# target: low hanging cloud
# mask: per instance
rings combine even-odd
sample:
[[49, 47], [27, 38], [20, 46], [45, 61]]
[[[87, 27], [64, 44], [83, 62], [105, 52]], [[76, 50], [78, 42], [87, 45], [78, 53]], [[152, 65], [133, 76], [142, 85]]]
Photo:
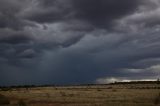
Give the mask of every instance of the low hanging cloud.
[[116, 78], [113, 77], [109, 78], [101, 78], [96, 80], [96, 83], [101, 84], [108, 84], [118, 82], [126, 82], [139, 81], [155, 81], [158, 79], [136, 79], [122, 78]]
[[121, 81], [126, 80], [130, 80], [153, 79], [159, 77], [160, 52], [160, 45], [159, 40], [160, 28], [159, 21], [160, 17], [159, 13], [160, 9], [160, 4], [159, 0], [133, 0], [135, 1], [123, 0], [120, 1], [116, 0], [65, 0], [16, 0], [12, 1], [8, 0], [1, 0], [0, 3], [0, 85], [29, 84], [64, 84], [87, 83], [95, 83], [95, 81], [102, 82], [106, 81], [109, 82], [113, 79], [117, 79]]

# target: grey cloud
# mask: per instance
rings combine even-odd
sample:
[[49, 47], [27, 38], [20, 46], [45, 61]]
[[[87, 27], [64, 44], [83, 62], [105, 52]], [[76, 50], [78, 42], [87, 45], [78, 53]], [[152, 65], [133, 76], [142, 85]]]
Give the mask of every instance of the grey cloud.
[[117, 19], [124, 17], [124, 16], [132, 13], [136, 11], [137, 7], [141, 4], [141, 1], [136, 0], [132, 1], [124, 0], [119, 1], [115, 0], [98, 0], [100, 1], [94, 0], [76, 0], [72, 0], [74, 8], [75, 8], [75, 14], [76, 18], [78, 18], [86, 21], [89, 22], [97, 27], [99, 26], [100, 27], [104, 28], [104, 27], [112, 25], [112, 22]]
[[20, 14], [23, 18], [28, 20], [40, 23], [51, 23], [59, 21], [63, 21], [66, 20], [69, 15], [71, 10], [70, 8], [71, 7], [66, 4], [69, 4], [65, 1], [61, 0], [53, 0], [55, 1], [49, 0], [32, 0], [34, 1], [32, 5], [35, 6], [31, 9], [25, 9], [27, 10], [23, 12], [25, 13]]
[[[49, 78], [58, 82], [65, 83], [65, 81], [61, 80], [59, 80], [56, 76], [66, 79], [68, 83], [71, 82], [75, 83], [75, 82], [79, 83], [78, 82], [80, 79], [81, 83], [88, 83], [92, 81], [96, 78], [106, 77], [124, 77], [136, 79], [136, 78], [140, 79], [140, 77], [143, 79], [151, 76], [153, 77], [157, 77], [152, 71], [133, 73], [132, 72], [124, 73], [124, 68], [146, 68], [142, 65], [138, 66], [136, 63], [145, 59], [155, 58], [155, 59], [159, 57], [159, 52], [156, 53], [156, 54], [150, 51], [150, 47], [143, 47], [147, 44], [141, 45], [139, 43], [142, 42], [144, 43], [144, 38], [139, 40], [139, 35], [135, 35], [139, 41], [140, 42], [138, 43], [134, 43], [131, 37], [129, 41], [127, 41], [125, 45], [117, 47], [111, 46], [109, 45], [114, 45], [117, 41], [111, 38], [113, 35], [113, 38], [116, 37], [116, 33], [115, 35], [109, 33], [105, 33], [109, 36], [93, 36], [93, 32], [92, 34], [86, 36], [78, 43], [73, 46], [56, 51], [50, 52], [50, 55], [46, 55], [48, 58], [45, 57], [47, 62], [44, 63], [49, 63], [51, 64], [46, 64], [42, 67], [45, 69], [50, 70], [49, 72], [54, 74], [45, 75]], [[149, 63], [146, 67], [150, 67]], [[104, 47], [101, 50], [100, 47]], [[153, 48], [157, 50], [159, 49], [157, 48]], [[83, 76], [83, 79], [81, 79], [81, 76]], [[159, 64], [159, 62], [156, 63], [157, 64]], [[153, 62], [152, 65], [155, 64]], [[140, 31], [139, 34], [141, 34]], [[97, 52], [92, 52], [95, 51]], [[148, 62], [150, 61], [149, 59]], [[53, 68], [48, 68], [51, 67]]]
[[139, 6], [137, 11], [135, 13], [128, 15], [127, 16], [117, 20], [115, 21], [118, 23], [117, 26], [113, 26], [116, 28], [114, 29], [122, 30], [127, 29], [129, 31], [135, 31], [141, 29], [145, 29], [149, 28], [147, 29], [153, 28], [154, 30], [157, 26], [157, 31], [158, 29], [160, 20], [159, 19], [160, 4], [159, 0], [147, 0], [148, 1], [144, 2], [144, 4]]
[[23, 43], [21, 44], [26, 43], [32, 42], [31, 41], [31, 39], [29, 37], [21, 35], [12, 35], [11, 37], [7, 37], [3, 38], [0, 39], [0, 43], [14, 44], [18, 44]]
[[61, 0], [57, 1], [58, 0], [53, 1], [49, 0], [38, 0], [40, 1], [34, 0], [35, 1], [32, 10], [28, 9], [24, 12], [22, 16], [26, 19], [40, 23], [51, 23], [59, 21], [69, 21], [77, 19], [85, 22], [95, 26], [96, 27], [104, 28], [108, 27], [108, 29], [110, 25], [112, 25], [114, 20], [121, 18], [129, 14], [133, 13], [137, 10], [138, 6], [142, 4], [143, 2], [136, 0], [132, 1], [124, 0], [120, 1], [114, 0], [102, 0], [98, 1], [94, 0], [86, 0], [88, 1], [82, 0], [71, 0], [65, 1]]
[[[159, 4], [158, 0], [148, 0], [144, 1], [134, 0], [135, 1], [123, 0], [120, 1], [116, 0], [66, 0], [68, 1], [62, 0], [16, 0], [12, 1], [8, 0], [2, 0], [0, 3], [0, 57], [0, 84], [43, 84], [62, 84], [85, 83], [93, 83], [96, 79], [109, 77], [135, 79], [144, 79], [156, 77], [155, 73], [159, 68], [160, 49], [159, 36], [160, 31], [159, 22]], [[125, 69], [132, 69], [126, 73]], [[144, 72], [145, 69], [151, 69]], [[150, 71], [154, 68], [154, 72]]]
[[0, 3], [0, 28], [10, 28], [16, 30], [20, 30], [27, 25], [32, 25], [33, 27], [33, 24], [29, 22], [28, 21], [23, 19], [18, 16], [18, 15], [22, 10], [23, 12], [23, 9], [27, 4], [26, 0], [21, 1], [17, 0], [12, 1], [6, 0], [1, 0]]

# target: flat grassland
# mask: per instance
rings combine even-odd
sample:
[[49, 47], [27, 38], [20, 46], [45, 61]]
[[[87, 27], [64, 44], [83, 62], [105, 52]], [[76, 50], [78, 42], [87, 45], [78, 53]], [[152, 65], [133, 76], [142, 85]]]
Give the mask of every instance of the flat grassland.
[[110, 85], [97, 85], [79, 86], [49, 87], [44, 87], [24, 88], [12, 88], [9, 90], [3, 90], [3, 88], [0, 92], [0, 95], [2, 95], [6, 97], [10, 103], [1, 103], [3, 97], [0, 96], [0, 106], [160, 106], [160, 84], [112, 84]]

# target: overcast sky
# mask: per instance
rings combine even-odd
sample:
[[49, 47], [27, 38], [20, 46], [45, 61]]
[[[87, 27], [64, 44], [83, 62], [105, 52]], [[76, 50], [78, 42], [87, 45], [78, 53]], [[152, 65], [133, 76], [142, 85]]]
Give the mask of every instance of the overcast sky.
[[73, 84], [96, 83], [106, 83], [116, 79], [121, 81], [126, 80], [142, 80], [157, 79], [160, 74], [160, 0], [0, 0], [0, 85], [31, 84]]

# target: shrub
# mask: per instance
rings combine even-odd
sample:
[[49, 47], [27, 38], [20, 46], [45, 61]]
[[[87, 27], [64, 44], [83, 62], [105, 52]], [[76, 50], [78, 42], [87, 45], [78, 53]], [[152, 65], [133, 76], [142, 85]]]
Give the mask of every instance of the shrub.
[[18, 101], [18, 106], [27, 106], [25, 102], [21, 99], [21, 100]]
[[6, 105], [10, 104], [10, 102], [8, 98], [1, 94], [0, 95], [0, 105]]
[[13, 89], [9, 88], [1, 88], [2, 91], [11, 91]]
[[65, 92], [60, 92], [61, 96], [67, 96]]
[[97, 91], [103, 91], [101, 89], [97, 89]]
[[112, 89], [112, 92], [117, 92], [117, 89]]
[[48, 93], [46, 93], [46, 97], [49, 98], [50, 98], [50, 94]]

